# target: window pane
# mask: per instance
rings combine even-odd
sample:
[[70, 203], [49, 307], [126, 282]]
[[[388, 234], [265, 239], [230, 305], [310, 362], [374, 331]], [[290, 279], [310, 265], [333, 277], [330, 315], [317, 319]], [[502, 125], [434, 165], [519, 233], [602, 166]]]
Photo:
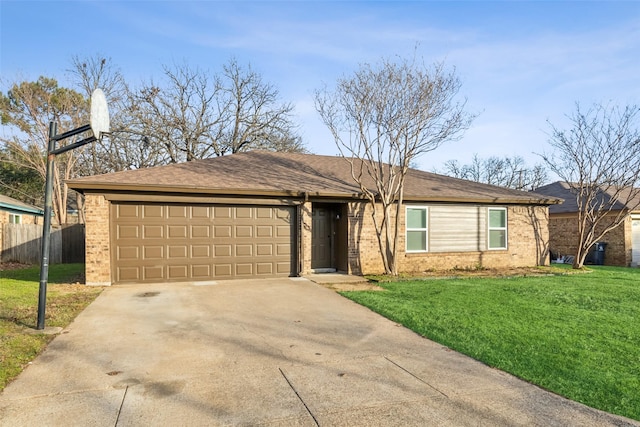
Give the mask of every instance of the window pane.
[[426, 209], [417, 209], [407, 208], [407, 228], [426, 228]]
[[506, 231], [502, 230], [489, 230], [489, 248], [506, 248]]
[[492, 228], [496, 227], [501, 228], [506, 227], [506, 210], [489, 210], [489, 226]]
[[426, 251], [426, 231], [407, 231], [407, 251]]

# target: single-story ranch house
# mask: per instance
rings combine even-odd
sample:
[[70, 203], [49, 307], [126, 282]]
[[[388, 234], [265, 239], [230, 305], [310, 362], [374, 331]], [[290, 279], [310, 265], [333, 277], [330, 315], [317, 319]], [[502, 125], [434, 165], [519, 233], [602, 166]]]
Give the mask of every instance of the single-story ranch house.
[[[337, 270], [353, 274], [375, 274], [384, 272], [369, 206], [351, 175], [349, 163], [344, 158], [318, 155], [253, 151], [238, 154], [158, 167], [80, 178], [67, 182], [71, 188], [84, 194], [86, 199], [86, 284], [106, 285], [139, 282], [176, 282], [258, 277], [295, 276], [312, 272]], [[460, 268], [533, 266], [548, 263], [548, 205], [561, 202], [555, 198], [467, 181], [411, 169], [406, 179], [405, 201], [400, 220], [399, 272]]]
[[[551, 251], [559, 256], [574, 255], [577, 251], [578, 221], [577, 217], [578, 207], [576, 196], [566, 182], [559, 181], [536, 189], [535, 192], [553, 198], [564, 198], [564, 204], [549, 206], [549, 246]], [[617, 201], [612, 207], [611, 214], [616, 215], [623, 210], [625, 217], [624, 222], [617, 228], [607, 233], [601, 241], [607, 244], [604, 256], [604, 264], [615, 266], [640, 266], [640, 207], [638, 207], [639, 201], [637, 197], [632, 199], [626, 204]], [[604, 198], [611, 197], [607, 194], [602, 194]]]

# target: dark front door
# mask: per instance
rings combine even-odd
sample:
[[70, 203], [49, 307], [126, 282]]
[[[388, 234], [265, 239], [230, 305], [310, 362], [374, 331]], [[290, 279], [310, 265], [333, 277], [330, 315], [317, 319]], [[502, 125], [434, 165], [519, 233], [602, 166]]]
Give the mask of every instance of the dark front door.
[[312, 207], [312, 243], [311, 268], [315, 269], [324, 268], [333, 268], [332, 261], [332, 209], [324, 207]]

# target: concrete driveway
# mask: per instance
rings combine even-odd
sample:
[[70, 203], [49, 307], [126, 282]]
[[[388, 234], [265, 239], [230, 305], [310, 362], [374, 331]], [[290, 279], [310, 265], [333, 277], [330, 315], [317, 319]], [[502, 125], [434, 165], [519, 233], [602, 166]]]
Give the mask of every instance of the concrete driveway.
[[184, 426], [250, 425], [287, 426], [495, 426], [506, 425], [574, 426], [640, 425], [636, 422], [597, 411], [542, 390], [438, 345], [308, 280], [288, 279], [223, 282], [202, 287], [188, 284], [115, 286], [105, 290], [0, 396], [0, 426], [44, 425], [111, 426], [165, 425]]

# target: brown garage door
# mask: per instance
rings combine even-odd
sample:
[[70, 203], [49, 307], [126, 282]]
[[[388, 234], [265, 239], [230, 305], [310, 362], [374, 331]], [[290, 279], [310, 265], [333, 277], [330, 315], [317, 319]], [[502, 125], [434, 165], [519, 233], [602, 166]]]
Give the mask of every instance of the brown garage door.
[[294, 211], [292, 207], [225, 205], [133, 204], [121, 202], [112, 204], [111, 221], [113, 257], [112, 261], [115, 283], [189, 281], [261, 277], [290, 276], [293, 270], [293, 225]]

